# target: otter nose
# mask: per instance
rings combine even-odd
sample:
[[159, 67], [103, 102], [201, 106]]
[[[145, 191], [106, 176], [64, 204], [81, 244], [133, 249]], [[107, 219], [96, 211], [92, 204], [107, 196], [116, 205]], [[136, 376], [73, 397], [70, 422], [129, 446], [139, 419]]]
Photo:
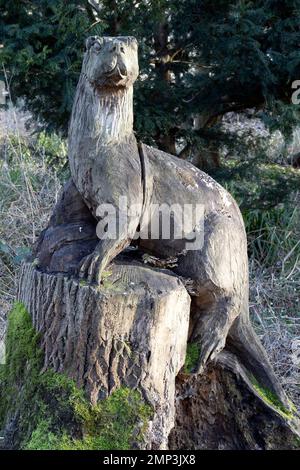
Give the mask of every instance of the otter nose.
[[118, 53], [116, 54], [122, 53], [126, 52], [125, 51], [123, 44], [120, 41], [116, 40], [118, 41], [113, 41], [111, 48], [112, 51]]

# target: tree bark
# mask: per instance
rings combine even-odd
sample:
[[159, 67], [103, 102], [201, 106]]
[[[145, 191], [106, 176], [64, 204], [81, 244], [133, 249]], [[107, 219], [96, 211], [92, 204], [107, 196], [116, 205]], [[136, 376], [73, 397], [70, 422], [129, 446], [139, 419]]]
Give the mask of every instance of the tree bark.
[[71, 279], [62, 274], [47, 274], [40, 271], [30, 264], [25, 264], [21, 272], [18, 297], [31, 314], [34, 327], [41, 335], [41, 344], [45, 357], [44, 369], [51, 368], [58, 372], [63, 372], [75, 380], [79, 387], [83, 387], [93, 404], [109, 395], [116, 389], [122, 386], [140, 390], [146, 401], [152, 406], [155, 414], [149, 426], [145, 447], [167, 449], [168, 436], [174, 424], [175, 414], [175, 378], [184, 363], [189, 321], [190, 297], [179, 279], [160, 271], [141, 266], [125, 265], [112, 265], [111, 274], [101, 288], [89, 285], [82, 281]]

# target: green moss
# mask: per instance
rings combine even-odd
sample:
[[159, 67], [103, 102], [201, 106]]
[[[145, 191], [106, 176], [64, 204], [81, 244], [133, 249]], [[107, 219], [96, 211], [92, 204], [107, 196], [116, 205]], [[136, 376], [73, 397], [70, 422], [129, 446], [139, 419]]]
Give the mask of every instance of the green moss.
[[197, 343], [188, 343], [187, 346], [186, 356], [185, 360], [184, 371], [186, 374], [190, 374], [196, 366], [199, 358], [200, 352], [200, 345]]
[[122, 280], [118, 279], [110, 279], [112, 275], [112, 271], [103, 271], [101, 278], [101, 287], [99, 288], [102, 288], [106, 290], [112, 290], [115, 292], [124, 292], [127, 286]]
[[139, 392], [126, 388], [119, 388], [109, 397], [99, 402], [96, 406], [92, 406], [86, 398], [83, 391], [77, 387], [73, 380], [64, 375], [48, 370], [42, 373], [43, 355], [39, 347], [39, 337], [32, 326], [30, 316], [22, 304], [16, 304], [9, 316], [8, 329], [6, 344], [6, 364], [0, 369], [0, 388], [1, 418], [3, 424], [13, 418], [17, 417], [18, 429], [14, 446], [18, 448], [36, 450], [59, 449], [63, 450], [72, 449], [130, 449], [137, 441], [142, 441], [152, 412], [150, 406], [144, 402]]
[[82, 424], [82, 438], [75, 438], [66, 431], [62, 429], [59, 435], [55, 435], [51, 430], [52, 424], [51, 420], [45, 421], [40, 421], [38, 425], [31, 435], [30, 439], [24, 449], [31, 450], [46, 450], [50, 449], [65, 450], [109, 450], [113, 449], [124, 450], [131, 448], [134, 436], [135, 441], [142, 441], [150, 417], [152, 413], [150, 407], [144, 403], [139, 392], [131, 390], [127, 388], [119, 388], [112, 395], [95, 406], [92, 406], [85, 401], [78, 401], [76, 397], [72, 398], [75, 414]]
[[291, 408], [289, 409], [286, 408], [277, 396], [277, 395], [267, 388], [258, 383], [255, 377], [252, 375], [250, 378], [253, 386], [257, 392], [264, 400], [267, 403], [277, 410], [280, 415], [287, 419], [292, 419], [294, 415], [294, 411], [296, 410], [295, 406], [291, 401]]
[[36, 428], [32, 433], [29, 442], [25, 445], [25, 450], [55, 450], [59, 448], [61, 444], [61, 439], [48, 429], [52, 428], [51, 427], [51, 420], [41, 420], [38, 424]]
[[291, 412], [295, 414], [296, 413], [298, 412], [297, 408], [293, 402], [289, 399], [288, 398], [288, 402], [290, 407]]
[[[2, 370], [1, 384], [0, 417], [2, 423], [7, 413], [13, 414], [13, 410], [17, 410], [20, 405], [20, 390], [22, 390], [22, 400], [28, 400], [28, 403], [34, 397], [36, 384], [37, 384], [39, 372], [42, 366], [42, 354], [38, 347], [39, 338], [32, 326], [29, 314], [21, 304], [16, 303], [8, 318], [8, 326], [6, 342], [6, 355], [5, 364]], [[25, 379], [25, 375], [31, 378], [31, 383], [26, 386], [24, 385]]]

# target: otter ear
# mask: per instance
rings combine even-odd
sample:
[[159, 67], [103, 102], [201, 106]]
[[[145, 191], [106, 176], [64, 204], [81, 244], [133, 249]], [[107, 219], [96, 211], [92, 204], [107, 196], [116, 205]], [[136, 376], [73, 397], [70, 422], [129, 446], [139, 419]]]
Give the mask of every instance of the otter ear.
[[129, 38], [131, 39], [131, 43], [136, 47], [138, 47], [138, 42], [136, 38], [134, 37]]
[[98, 36], [91, 36], [87, 38], [85, 44], [87, 52], [94, 44], [97, 40], [100, 42], [101, 42], [101, 38]]

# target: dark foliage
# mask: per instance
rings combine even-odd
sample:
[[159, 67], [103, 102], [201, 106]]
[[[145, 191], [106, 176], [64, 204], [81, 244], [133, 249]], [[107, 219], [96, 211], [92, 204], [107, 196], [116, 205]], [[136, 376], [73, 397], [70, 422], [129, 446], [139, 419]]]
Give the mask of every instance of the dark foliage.
[[248, 108], [256, 108], [267, 125], [273, 129], [279, 128], [288, 135], [297, 118], [298, 107], [291, 104], [292, 82], [300, 77], [300, 0], [234, 0], [181, 0], [119, 1], [49, 0], [0, 0], [0, 29], [2, 48], [1, 59], [6, 69], [14, 97], [24, 97], [29, 108], [40, 120], [56, 130], [66, 131], [74, 90], [79, 74], [84, 38], [90, 34], [133, 34], [139, 39], [141, 80], [136, 86], [135, 99], [136, 132], [138, 136], [147, 142], [174, 153], [182, 148], [182, 157], [209, 147], [218, 147], [223, 139], [218, 124], [221, 117], [229, 111], [242, 111]]

